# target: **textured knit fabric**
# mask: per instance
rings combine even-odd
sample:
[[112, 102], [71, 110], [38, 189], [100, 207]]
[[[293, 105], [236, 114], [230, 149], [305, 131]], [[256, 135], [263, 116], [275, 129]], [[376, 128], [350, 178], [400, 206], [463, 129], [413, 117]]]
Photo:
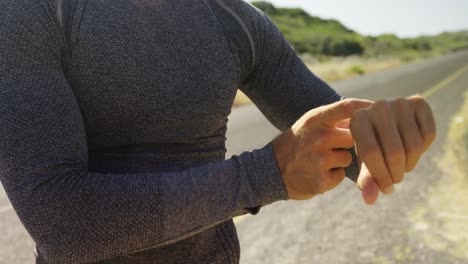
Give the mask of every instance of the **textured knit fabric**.
[[239, 245], [232, 217], [247, 213], [255, 213], [263, 206], [288, 197], [270, 144], [260, 149], [225, 160], [225, 136], [227, 120], [238, 86], [250, 97], [271, 122], [281, 130], [286, 129], [308, 110], [340, 99], [339, 95], [307, 69], [270, 20], [262, 13], [241, 0], [63, 0], [59, 5], [53, 0], [1, 0], [0, 8], [0, 179], [19, 217], [36, 244], [37, 263], [239, 263]]

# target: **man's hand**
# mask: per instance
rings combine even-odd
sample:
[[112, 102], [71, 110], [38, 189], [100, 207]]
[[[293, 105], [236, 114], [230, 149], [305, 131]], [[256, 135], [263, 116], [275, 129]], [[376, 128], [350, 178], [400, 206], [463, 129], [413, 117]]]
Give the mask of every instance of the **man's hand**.
[[421, 96], [414, 96], [404, 99], [397, 99], [389, 102], [383, 101], [377, 102], [370, 107], [356, 111], [352, 116], [350, 124], [350, 129], [356, 144], [357, 155], [363, 161], [358, 181], [365, 202], [372, 205], [376, 200], [380, 190], [385, 194], [393, 193], [393, 185], [401, 182], [406, 172], [412, 171], [416, 166], [421, 155], [430, 147], [436, 136], [436, 127], [432, 111], [427, 102]]
[[345, 176], [344, 168], [350, 165], [352, 161], [352, 156], [348, 151], [344, 150], [354, 146], [354, 141], [349, 130], [341, 128], [337, 126], [341, 121], [351, 118], [354, 113], [361, 109], [365, 109], [372, 105], [372, 101], [352, 99], [347, 99], [333, 104], [317, 108], [308, 112], [295, 123], [292, 128], [285, 132], [272, 142], [278, 164], [290, 199], [297, 200], [302, 200], [309, 199], [318, 194], [323, 193], [333, 188], [341, 182]]

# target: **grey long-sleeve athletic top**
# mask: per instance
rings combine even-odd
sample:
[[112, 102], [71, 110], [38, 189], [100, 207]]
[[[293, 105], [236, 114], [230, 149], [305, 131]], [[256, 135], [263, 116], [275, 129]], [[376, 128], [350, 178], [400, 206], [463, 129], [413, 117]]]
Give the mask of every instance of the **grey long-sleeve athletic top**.
[[260, 149], [225, 160], [225, 136], [227, 120], [238, 86], [248, 95], [275, 126], [284, 131], [309, 109], [340, 100], [340, 96], [307, 69], [270, 20], [263, 14], [242, 0], [62, 0], [2, 0], [0, 8], [0, 179], [20, 219], [36, 243], [37, 263], [239, 263], [239, 244], [231, 217], [247, 213], [255, 213], [263, 206], [288, 197], [270, 144]]

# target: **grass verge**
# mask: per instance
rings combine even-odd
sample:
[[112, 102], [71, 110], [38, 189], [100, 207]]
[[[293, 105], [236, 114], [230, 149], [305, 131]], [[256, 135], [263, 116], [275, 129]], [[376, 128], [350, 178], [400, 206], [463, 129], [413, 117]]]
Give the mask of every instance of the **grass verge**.
[[444, 176], [428, 193], [428, 203], [422, 206], [416, 208], [408, 215], [421, 242], [435, 250], [447, 253], [455, 257], [468, 260], [468, 182], [468, 91], [465, 96], [465, 102], [458, 114], [452, 119], [445, 150], [445, 156], [440, 163]]

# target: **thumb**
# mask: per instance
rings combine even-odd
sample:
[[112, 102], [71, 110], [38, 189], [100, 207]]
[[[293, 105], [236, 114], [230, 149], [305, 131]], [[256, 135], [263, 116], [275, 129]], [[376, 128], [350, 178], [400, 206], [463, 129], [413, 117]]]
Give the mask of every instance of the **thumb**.
[[347, 119], [351, 118], [354, 112], [358, 111], [358, 110], [370, 107], [373, 103], [372, 101], [360, 99], [353, 99], [345, 99], [334, 103], [329, 105], [323, 106], [321, 112], [320, 111], [321, 121], [322, 125], [333, 127], [340, 122]]
[[367, 167], [364, 163], [362, 163], [360, 172], [357, 183], [362, 192], [362, 194], [363, 200], [367, 203], [365, 204], [371, 205], [375, 203], [376, 202], [379, 195], [380, 190], [378, 186], [374, 180]]

